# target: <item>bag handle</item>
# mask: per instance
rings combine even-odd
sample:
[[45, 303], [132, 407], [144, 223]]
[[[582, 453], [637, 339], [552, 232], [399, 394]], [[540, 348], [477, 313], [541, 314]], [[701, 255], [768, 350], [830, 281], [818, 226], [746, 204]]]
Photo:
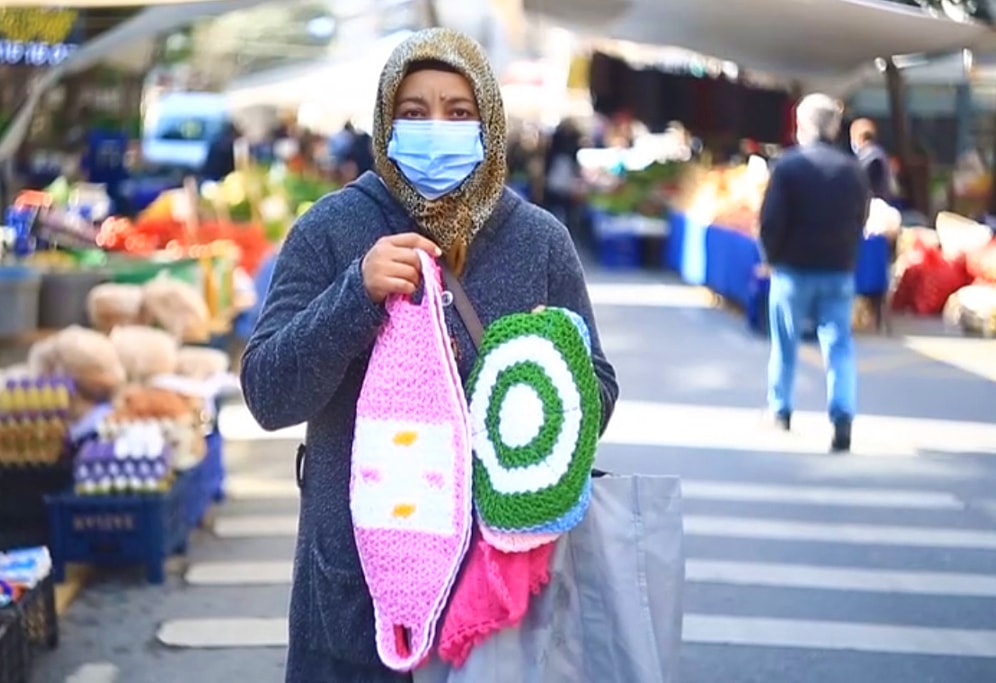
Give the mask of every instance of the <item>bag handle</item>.
[[442, 262], [442, 271], [445, 287], [452, 294], [454, 305], [473, 343], [475, 349], [479, 351], [484, 333], [484, 327], [475, 309], [459, 279], [446, 264]]

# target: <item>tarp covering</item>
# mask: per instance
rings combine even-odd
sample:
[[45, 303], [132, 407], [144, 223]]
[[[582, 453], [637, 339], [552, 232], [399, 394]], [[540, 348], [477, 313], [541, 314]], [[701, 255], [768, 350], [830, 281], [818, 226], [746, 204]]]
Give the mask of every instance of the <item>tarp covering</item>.
[[[159, 35], [202, 18], [215, 16], [261, 4], [269, 0], [211, 0], [150, 7], [128, 20], [123, 22], [82, 46], [60, 65], [48, 70], [30, 86], [28, 99], [0, 140], [0, 164], [11, 158], [20, 146], [29, 128], [32, 117], [43, 95], [66, 75], [80, 72], [120, 53], [128, 47], [151, 37]], [[60, 0], [60, 6], [65, 6], [73, 3]], [[4, 6], [11, 6], [10, 0], [4, 0]]]
[[314, 112], [319, 120], [311, 123], [312, 127], [321, 128], [323, 124], [344, 122], [350, 118], [361, 127], [369, 130], [381, 71], [395, 47], [412, 33], [408, 30], [402, 30], [381, 38], [358, 53], [338, 58], [334, 57], [273, 69], [239, 78], [230, 83], [225, 93], [232, 108], [238, 110], [261, 105], [294, 109], [304, 105], [306, 111]]
[[879, 0], [666, 0], [524, 0], [525, 10], [578, 32], [648, 44], [681, 46], [711, 56], [736, 62], [741, 66], [808, 83], [837, 79], [857, 72], [879, 57], [918, 53], [944, 53], [986, 42], [992, 31], [979, 23], [963, 23], [928, 15], [919, 9]]

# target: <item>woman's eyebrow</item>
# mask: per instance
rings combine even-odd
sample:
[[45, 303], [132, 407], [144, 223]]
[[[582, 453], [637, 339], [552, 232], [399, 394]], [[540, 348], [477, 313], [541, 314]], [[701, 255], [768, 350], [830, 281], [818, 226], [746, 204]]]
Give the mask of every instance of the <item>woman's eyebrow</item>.
[[476, 107], [476, 102], [472, 99], [467, 97], [461, 96], [457, 96], [452, 98], [445, 98], [446, 104], [449, 105], [468, 105]]
[[413, 104], [420, 105], [426, 107], [429, 105], [426, 99], [420, 96], [416, 95], [410, 95], [402, 98], [398, 101], [396, 106], [400, 106], [406, 104]]

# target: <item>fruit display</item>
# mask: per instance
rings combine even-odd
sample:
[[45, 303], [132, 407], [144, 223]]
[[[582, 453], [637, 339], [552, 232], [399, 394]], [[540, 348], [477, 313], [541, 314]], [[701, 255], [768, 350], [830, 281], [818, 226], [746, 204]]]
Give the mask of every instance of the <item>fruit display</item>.
[[640, 171], [628, 172], [604, 189], [591, 193], [588, 200], [592, 206], [612, 215], [636, 214], [649, 217], [658, 218], [662, 216], [668, 206], [669, 200], [679, 187], [685, 164], [676, 162], [654, 163]]
[[675, 207], [700, 221], [755, 236], [758, 229], [758, 218], [768, 178], [767, 169], [762, 163], [754, 162], [738, 166], [698, 167], [694, 173], [689, 173], [679, 195], [675, 199]]

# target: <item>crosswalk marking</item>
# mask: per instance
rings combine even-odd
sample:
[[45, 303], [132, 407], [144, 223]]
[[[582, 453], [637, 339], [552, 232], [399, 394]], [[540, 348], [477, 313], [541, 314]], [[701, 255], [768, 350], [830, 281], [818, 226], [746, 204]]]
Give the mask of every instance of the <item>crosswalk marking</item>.
[[[848, 544], [984, 550], [996, 550], [996, 532], [953, 528], [801, 522], [775, 519], [696, 515], [685, 515], [684, 520], [684, 532], [691, 536], [818, 542], [830, 544]], [[291, 515], [248, 515], [235, 517], [220, 517], [215, 524], [215, 535], [224, 538], [248, 538], [296, 536], [298, 517]]]
[[110, 663], [88, 663], [83, 665], [65, 679], [65, 683], [115, 683], [118, 679], [120, 671], [117, 667]]
[[232, 475], [226, 478], [225, 487], [226, 497], [231, 500], [295, 500], [299, 498], [300, 492], [295, 482], [288, 479], [276, 479], [245, 475]]
[[996, 598], [996, 576], [948, 572], [924, 572], [813, 566], [797, 564], [785, 564], [689, 559], [686, 563], [686, 580], [690, 582], [841, 591], [873, 592], [924, 595]]
[[687, 499], [751, 502], [808, 504], [827, 506], [937, 510], [962, 510], [966, 506], [954, 496], [943, 492], [882, 489], [851, 489], [835, 487], [824, 487], [789, 485], [773, 485], [681, 479], [682, 496]]
[[683, 626], [683, 638], [686, 643], [757, 646], [783, 648], [806, 648], [824, 650], [844, 650], [879, 653], [992, 658], [996, 657], [996, 631], [932, 628], [823, 621], [814, 621], [693, 614], [685, 614]]
[[[690, 500], [738, 502], [753, 502], [812, 505], [820, 506], [913, 509], [936, 511], [952, 511], [965, 509], [965, 504], [957, 496], [941, 491], [829, 487], [791, 484], [761, 484], [693, 479], [681, 479], [683, 497]], [[226, 483], [226, 495], [233, 500], [297, 500], [300, 496], [296, 483], [288, 479], [282, 479], [242, 476], [231, 476]]]
[[[684, 616], [683, 639], [686, 643], [803, 648], [826, 650], [847, 650], [880, 653], [996, 658], [996, 631], [915, 627], [844, 622], [795, 620], [752, 617], [734, 617], [691, 613]], [[261, 647], [286, 647], [288, 643], [287, 619], [232, 618], [228, 619], [183, 619], [166, 622], [161, 627], [157, 636], [159, 642], [170, 647], [209, 649]]]
[[691, 515], [684, 518], [685, 533], [689, 535], [734, 538], [856, 544], [864, 545], [989, 550], [996, 550], [996, 533], [992, 532], [950, 528], [847, 524], [817, 523], [754, 518]]
[[293, 563], [288, 561], [273, 561], [241, 562], [227, 561], [225, 562], [208, 562], [191, 564], [186, 572], [185, 579], [188, 584], [208, 586], [236, 585], [243, 586], [290, 583], [293, 571]]
[[214, 523], [214, 534], [221, 538], [254, 538], [297, 536], [298, 517], [293, 515], [242, 515], [238, 516], [221, 516]]
[[642, 307], [710, 308], [713, 300], [707, 290], [675, 284], [596, 283], [588, 285], [589, 296], [594, 305]]
[[208, 619], [180, 619], [164, 622], [158, 631], [157, 638], [160, 643], [169, 647], [210, 649], [268, 647], [286, 647], [288, 642], [288, 627], [286, 618], [210, 618]]
[[[686, 582], [842, 591], [876, 592], [895, 594], [996, 598], [996, 576], [949, 572], [925, 572], [814, 566], [810, 565], [688, 559], [685, 568]], [[292, 581], [293, 563], [289, 561], [237, 562], [193, 563], [185, 576], [188, 584], [201, 586], [286, 585]]]
[[[793, 432], [786, 434], [764, 427], [761, 409], [722, 407], [635, 401], [619, 401], [602, 443], [635, 446], [678, 447], [737, 452], [751, 451], [784, 454], [826, 454], [830, 430], [825, 413], [813, 411], [797, 411], [793, 417]], [[854, 456], [911, 457], [924, 450], [945, 453], [996, 453], [996, 423], [906, 418], [862, 414], [855, 423]], [[304, 440], [305, 432], [303, 425], [273, 432], [262, 431], [245, 407], [232, 405], [223, 407], [220, 417], [220, 428], [227, 438], [263, 440]]]

